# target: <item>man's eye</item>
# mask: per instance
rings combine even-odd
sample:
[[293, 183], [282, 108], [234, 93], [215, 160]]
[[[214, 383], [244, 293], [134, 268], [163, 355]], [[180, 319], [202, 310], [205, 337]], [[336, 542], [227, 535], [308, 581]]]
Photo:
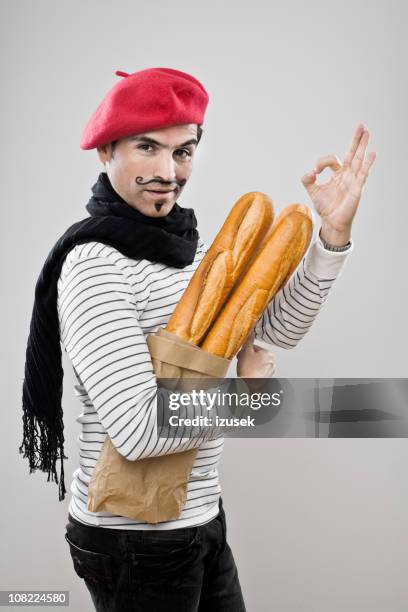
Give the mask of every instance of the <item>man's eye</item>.
[[186, 158], [191, 157], [191, 153], [187, 150], [182, 149], [175, 152], [179, 153], [177, 154], [184, 153], [187, 155], [183, 156], [183, 159], [188, 159]]
[[[186, 159], [191, 157], [191, 155], [190, 151], [183, 149], [178, 149], [180, 150], [176, 150], [177, 155], [178, 155], [183, 158], [181, 159]], [[146, 143], [142, 144], [141, 144], [136, 148], [146, 151], [148, 151], [147, 147], [153, 149], [153, 145]]]

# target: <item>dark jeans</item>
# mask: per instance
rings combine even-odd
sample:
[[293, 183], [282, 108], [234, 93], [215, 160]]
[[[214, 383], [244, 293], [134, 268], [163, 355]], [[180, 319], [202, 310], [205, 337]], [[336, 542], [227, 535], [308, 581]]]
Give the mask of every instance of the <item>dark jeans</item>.
[[233, 554], [226, 540], [226, 521], [221, 497], [218, 516], [207, 523], [196, 527], [167, 530], [121, 530], [83, 525], [69, 515], [65, 535], [77, 575], [83, 579], [90, 593], [97, 612], [230, 612], [245, 612], [245, 607]]

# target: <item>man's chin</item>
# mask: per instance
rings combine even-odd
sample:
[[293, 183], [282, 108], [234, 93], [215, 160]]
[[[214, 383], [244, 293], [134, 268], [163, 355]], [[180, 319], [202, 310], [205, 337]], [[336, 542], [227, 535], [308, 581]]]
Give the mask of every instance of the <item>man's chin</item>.
[[[166, 216], [170, 212], [174, 205], [176, 200], [173, 197], [169, 202], [162, 200], [160, 196], [156, 199], [149, 199], [149, 201], [144, 200], [137, 202], [128, 202], [129, 205], [145, 216], [156, 217]], [[159, 209], [158, 211], [155, 204], [159, 204]]]
[[166, 216], [172, 209], [176, 201], [172, 200], [168, 202], [159, 201], [159, 198], [156, 202], [154, 201], [148, 204], [145, 204], [143, 208], [143, 213], [147, 216], [155, 217], [159, 217]]

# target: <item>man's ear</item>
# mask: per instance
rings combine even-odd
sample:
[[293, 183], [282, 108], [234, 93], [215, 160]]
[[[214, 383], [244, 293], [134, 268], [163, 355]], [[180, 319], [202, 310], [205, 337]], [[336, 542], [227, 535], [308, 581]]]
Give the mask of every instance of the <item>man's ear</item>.
[[108, 161], [109, 163], [111, 156], [111, 147], [110, 143], [105, 145], [99, 146], [97, 148], [98, 155], [101, 162], [103, 164]]

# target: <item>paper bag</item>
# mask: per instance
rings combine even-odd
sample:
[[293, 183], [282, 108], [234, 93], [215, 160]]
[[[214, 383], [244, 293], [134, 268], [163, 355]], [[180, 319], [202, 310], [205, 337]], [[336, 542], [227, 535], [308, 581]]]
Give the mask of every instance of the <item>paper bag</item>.
[[[89, 484], [87, 509], [93, 512], [104, 511], [153, 524], [179, 518], [187, 497], [187, 485], [196, 455], [197, 449], [134, 461], [129, 461], [118, 452], [107, 435]], [[188, 378], [200, 379], [200, 388], [209, 388], [217, 386], [224, 379], [231, 361], [211, 354], [163, 329], [159, 329], [155, 334], [146, 337], [156, 377], [162, 379], [170, 379], [167, 388], [187, 391], [191, 390]]]

